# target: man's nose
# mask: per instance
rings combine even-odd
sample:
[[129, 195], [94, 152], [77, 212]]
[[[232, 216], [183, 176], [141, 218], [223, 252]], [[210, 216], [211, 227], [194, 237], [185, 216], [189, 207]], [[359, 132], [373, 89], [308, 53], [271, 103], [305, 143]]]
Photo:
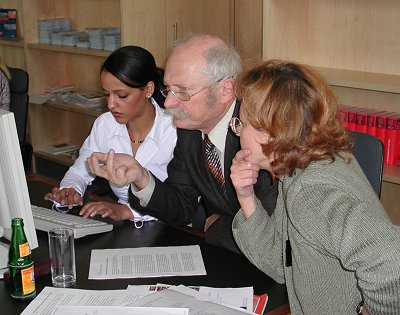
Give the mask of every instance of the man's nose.
[[165, 99], [164, 104], [165, 108], [171, 108], [176, 107], [179, 103], [179, 101], [175, 96], [172, 91], [168, 91], [167, 97]]

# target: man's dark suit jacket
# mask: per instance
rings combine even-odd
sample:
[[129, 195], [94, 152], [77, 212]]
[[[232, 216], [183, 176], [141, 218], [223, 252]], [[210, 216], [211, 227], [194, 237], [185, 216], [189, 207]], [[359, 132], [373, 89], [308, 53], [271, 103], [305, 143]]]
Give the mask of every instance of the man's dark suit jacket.
[[[177, 133], [178, 137], [174, 155], [168, 166], [168, 177], [163, 183], [155, 177], [155, 190], [146, 208], [139, 205], [141, 201], [130, 193], [130, 202], [132, 207], [141, 213], [151, 215], [172, 226], [185, 225], [191, 223], [198, 209], [198, 197], [201, 197], [207, 216], [216, 213], [222, 215], [206, 231], [205, 238], [208, 243], [223, 247], [235, 252], [240, 252], [233, 238], [231, 227], [234, 216], [240, 208], [233, 185], [230, 178], [230, 167], [235, 154], [240, 148], [239, 138], [229, 129], [225, 146], [224, 171], [228, 201], [224, 198], [206, 166], [203, 153], [204, 149], [201, 131], [184, 130], [178, 128]], [[277, 196], [277, 185], [273, 182], [268, 172], [261, 171], [258, 181], [255, 186], [255, 193], [270, 215], [274, 210]], [[238, 113], [239, 106], [237, 103], [234, 116]]]

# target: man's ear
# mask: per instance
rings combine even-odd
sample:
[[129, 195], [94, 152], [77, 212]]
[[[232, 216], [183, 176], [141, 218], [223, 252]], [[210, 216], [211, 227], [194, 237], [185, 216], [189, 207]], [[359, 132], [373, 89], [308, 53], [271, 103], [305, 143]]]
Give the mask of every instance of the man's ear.
[[228, 102], [234, 98], [235, 98], [235, 90], [234, 92], [235, 84], [235, 80], [231, 79], [226, 79], [221, 82], [221, 86], [222, 92], [221, 94], [222, 102]]

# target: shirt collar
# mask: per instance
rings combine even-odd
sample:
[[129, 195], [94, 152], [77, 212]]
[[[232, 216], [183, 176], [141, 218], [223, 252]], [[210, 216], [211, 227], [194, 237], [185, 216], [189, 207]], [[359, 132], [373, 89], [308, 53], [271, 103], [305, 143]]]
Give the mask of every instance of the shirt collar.
[[[145, 139], [150, 139], [154, 141], [159, 147], [163, 143], [164, 131], [166, 129], [165, 124], [169, 123], [172, 124], [172, 117], [169, 116], [165, 118], [165, 115], [162, 109], [153, 98], [150, 98], [151, 102], [155, 109], [155, 118], [151, 129], [145, 138]], [[126, 135], [129, 137], [125, 124], [118, 124], [118, 127], [116, 128], [115, 135]]]
[[208, 133], [208, 136], [210, 140], [220, 152], [224, 152], [227, 133], [228, 131], [230, 121], [232, 117], [236, 102], [236, 100], [235, 100], [227, 112], [217, 125]]

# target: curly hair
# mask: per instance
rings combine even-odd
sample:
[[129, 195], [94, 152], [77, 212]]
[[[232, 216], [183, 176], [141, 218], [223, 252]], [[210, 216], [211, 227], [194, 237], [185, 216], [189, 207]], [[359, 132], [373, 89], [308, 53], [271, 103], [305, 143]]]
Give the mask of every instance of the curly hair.
[[284, 175], [292, 175], [296, 168], [304, 169], [313, 161], [325, 159], [333, 162], [340, 152], [344, 152], [343, 158], [350, 162], [350, 152], [353, 146], [353, 140], [347, 133], [337, 112], [337, 104], [333, 93], [323, 78], [316, 72], [307, 66], [295, 63], [278, 60], [269, 60], [261, 63], [243, 72], [239, 77], [236, 83], [236, 93], [241, 102], [241, 110], [243, 114], [254, 128], [265, 131], [271, 136], [271, 142], [262, 146], [263, 153], [268, 157], [273, 153], [276, 158], [271, 164], [273, 176]]

